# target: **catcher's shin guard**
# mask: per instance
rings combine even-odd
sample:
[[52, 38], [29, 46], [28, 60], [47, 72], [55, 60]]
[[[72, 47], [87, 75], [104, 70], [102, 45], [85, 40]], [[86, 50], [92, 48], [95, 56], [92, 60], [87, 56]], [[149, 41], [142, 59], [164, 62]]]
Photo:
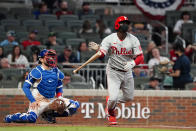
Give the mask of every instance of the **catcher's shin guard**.
[[37, 119], [37, 115], [33, 112], [30, 112], [26, 113], [22, 113], [19, 117], [19, 121], [17, 122], [28, 123], [35, 123]]
[[21, 113], [23, 114], [19, 113], [16, 113], [12, 115], [7, 115], [4, 120], [6, 123], [16, 122], [17, 123], [35, 123], [37, 118], [37, 116], [34, 112], [30, 112], [28, 113]]
[[12, 115], [8, 115], [4, 118], [4, 122], [7, 123], [11, 123], [12, 121]]
[[11, 114], [7, 115], [4, 120], [6, 124], [7, 123], [16, 122], [20, 120], [20, 118], [19, 118], [21, 114], [22, 113], [16, 113], [12, 115]]

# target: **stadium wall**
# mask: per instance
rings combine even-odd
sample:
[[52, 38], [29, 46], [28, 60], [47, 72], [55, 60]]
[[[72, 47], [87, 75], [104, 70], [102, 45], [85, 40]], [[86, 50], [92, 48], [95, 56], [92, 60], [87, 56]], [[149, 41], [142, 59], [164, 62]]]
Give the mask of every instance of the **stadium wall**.
[[[117, 112], [118, 122], [123, 125], [153, 125], [176, 126], [187, 126], [192, 127], [196, 126], [196, 91], [149, 91], [137, 90], [135, 92], [135, 96], [134, 101], [126, 104], [120, 104], [118, 108], [117, 107]], [[75, 124], [81, 124], [98, 125], [107, 124], [107, 120], [105, 118], [104, 107], [105, 109], [105, 97], [107, 94], [107, 90], [73, 90], [64, 90], [64, 96], [71, 99], [78, 100], [81, 105], [79, 110], [77, 114], [72, 117], [66, 118], [58, 118], [57, 121], [58, 123]], [[26, 112], [28, 108], [29, 103], [27, 99], [24, 95], [22, 90], [16, 89], [0, 89], [0, 119], [2, 120], [5, 115], [7, 114], [19, 112]], [[40, 123], [45, 123], [40, 119], [37, 121]]]

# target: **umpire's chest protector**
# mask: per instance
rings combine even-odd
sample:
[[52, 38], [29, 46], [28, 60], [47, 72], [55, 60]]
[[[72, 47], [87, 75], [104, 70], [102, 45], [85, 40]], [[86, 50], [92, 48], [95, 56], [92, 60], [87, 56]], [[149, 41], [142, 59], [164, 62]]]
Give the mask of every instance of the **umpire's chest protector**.
[[59, 74], [57, 69], [55, 68], [51, 70], [44, 70], [40, 67], [38, 67], [38, 69], [41, 73], [41, 78], [40, 82], [37, 87], [37, 90], [38, 88], [40, 94], [47, 98], [53, 98], [55, 96], [56, 90], [58, 84], [58, 80]]

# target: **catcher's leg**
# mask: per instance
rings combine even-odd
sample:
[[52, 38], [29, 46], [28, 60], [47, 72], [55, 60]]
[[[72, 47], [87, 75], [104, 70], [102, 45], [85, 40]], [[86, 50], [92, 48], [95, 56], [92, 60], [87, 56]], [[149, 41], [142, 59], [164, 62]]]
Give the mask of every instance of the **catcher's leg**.
[[41, 95], [39, 93], [37, 89], [34, 89], [32, 92], [33, 95], [37, 102], [38, 100], [39, 104], [39, 106], [34, 109], [30, 108], [32, 107], [30, 105], [27, 113], [16, 113], [11, 115], [7, 115], [4, 120], [7, 123], [13, 122], [28, 123], [35, 123], [39, 115], [43, 113], [47, 108], [51, 101], [55, 100], [53, 99], [46, 99]]
[[16, 113], [12, 115], [7, 115], [4, 120], [6, 123], [16, 122], [21, 123], [35, 123], [37, 118], [37, 114], [36, 116], [35, 112], [30, 112], [26, 113], [21, 113], [23, 114], [19, 113]]
[[48, 107], [49, 103], [50, 102], [44, 101], [40, 101], [40, 106], [35, 109], [31, 109], [31, 106], [29, 109], [27, 113], [16, 113], [11, 115], [7, 115], [4, 120], [7, 123], [15, 122], [20, 123], [35, 123], [39, 115]]
[[71, 116], [76, 113], [78, 108], [79, 108], [80, 105], [78, 101], [70, 100], [66, 98], [61, 98], [59, 99], [63, 100], [65, 105], [63, 111], [61, 113], [57, 110], [53, 110], [49, 109], [50, 110], [46, 111], [42, 114], [42, 119], [43, 117], [45, 121], [46, 120], [50, 123], [55, 123], [56, 121], [55, 122], [55, 117], [67, 117]]

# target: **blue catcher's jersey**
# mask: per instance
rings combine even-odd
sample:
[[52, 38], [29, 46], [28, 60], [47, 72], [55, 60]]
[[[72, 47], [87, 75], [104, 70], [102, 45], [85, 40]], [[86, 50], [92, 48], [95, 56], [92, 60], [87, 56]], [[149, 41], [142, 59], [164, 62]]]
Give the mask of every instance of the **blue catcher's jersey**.
[[38, 66], [32, 70], [27, 77], [25, 81], [32, 85], [35, 84], [40, 94], [47, 98], [51, 98], [55, 97], [56, 90], [57, 88], [61, 88], [63, 85], [62, 86], [62, 81], [64, 77], [64, 74], [57, 68], [53, 68], [50, 70], [46, 70], [41, 67], [43, 66]]

